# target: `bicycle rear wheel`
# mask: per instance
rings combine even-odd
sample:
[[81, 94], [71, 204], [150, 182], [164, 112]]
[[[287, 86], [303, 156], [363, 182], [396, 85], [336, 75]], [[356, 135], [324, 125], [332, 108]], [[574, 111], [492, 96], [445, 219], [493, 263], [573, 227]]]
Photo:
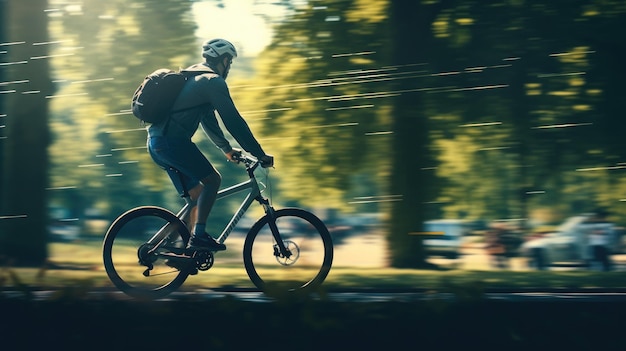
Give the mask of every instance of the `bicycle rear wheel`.
[[[103, 254], [104, 266], [108, 276], [115, 286], [125, 293], [133, 297], [143, 299], [153, 299], [162, 297], [174, 291], [183, 284], [190, 273], [187, 269], [181, 270], [168, 266], [166, 254], [184, 249], [189, 239], [189, 232], [184, 223], [169, 211], [158, 207], [146, 206], [130, 210], [116, 219], [107, 232], [103, 244]], [[156, 234], [163, 227], [167, 234], [162, 241], [150, 245], [146, 242]]]
[[275, 211], [276, 225], [285, 246], [292, 254], [288, 257], [283, 256], [279, 253], [277, 243], [269, 227], [269, 217], [265, 216], [258, 220], [250, 230], [244, 242], [243, 254], [245, 268], [251, 281], [260, 289], [266, 292], [274, 288], [287, 291], [310, 290], [316, 288], [325, 280], [331, 268], [333, 257], [333, 249], [332, 240], [327, 228], [321, 220], [313, 214], [302, 209], [290, 208]]

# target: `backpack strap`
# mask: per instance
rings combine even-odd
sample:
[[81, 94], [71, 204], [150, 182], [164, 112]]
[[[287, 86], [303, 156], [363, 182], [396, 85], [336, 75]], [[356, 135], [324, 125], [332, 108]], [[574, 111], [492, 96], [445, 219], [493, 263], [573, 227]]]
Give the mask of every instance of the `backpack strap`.
[[195, 75], [205, 73], [212, 73], [217, 74], [212, 68], [203, 63], [199, 63], [191, 66], [185, 69], [180, 70], [181, 73], [186, 74], [191, 74]]
[[[199, 75], [208, 73], [212, 73], [217, 74], [211, 68], [203, 64], [197, 64], [185, 69], [179, 71], [188, 79]], [[206, 104], [202, 104], [171, 111], [171, 113], [175, 113], [180, 112], [197, 107], [201, 106]]]
[[[188, 79], [202, 74], [209, 73], [215, 73], [211, 68], [202, 64], [198, 64], [184, 70], [180, 70], [180, 74], [181, 73]], [[167, 120], [164, 126], [163, 131], [163, 135], [166, 135], [168, 129], [172, 114], [188, 110], [205, 105], [210, 104], [208, 103], [201, 104], [192, 106], [180, 109], [170, 111], [170, 116]], [[195, 69], [199, 67], [201, 69]]]

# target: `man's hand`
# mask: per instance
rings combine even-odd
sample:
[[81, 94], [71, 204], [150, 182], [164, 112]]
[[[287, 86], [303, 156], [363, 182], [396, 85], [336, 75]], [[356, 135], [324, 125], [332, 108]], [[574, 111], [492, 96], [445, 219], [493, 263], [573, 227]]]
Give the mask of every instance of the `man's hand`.
[[272, 155], [268, 155], [266, 154], [259, 159], [263, 168], [267, 168], [275, 166], [274, 165], [274, 158]]
[[240, 149], [235, 149], [234, 147], [231, 151], [225, 154], [229, 162], [239, 163], [239, 157], [241, 156], [242, 152]]

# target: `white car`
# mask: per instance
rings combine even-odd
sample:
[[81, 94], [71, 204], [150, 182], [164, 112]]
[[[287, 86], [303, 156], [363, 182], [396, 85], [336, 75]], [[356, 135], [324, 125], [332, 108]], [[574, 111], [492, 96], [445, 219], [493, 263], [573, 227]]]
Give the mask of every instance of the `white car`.
[[456, 259], [459, 255], [462, 242], [469, 229], [467, 222], [462, 220], [450, 219], [441, 219], [439, 220], [431, 220], [424, 222], [424, 234], [428, 236], [423, 241], [424, 248], [427, 256], [442, 256], [447, 258]]
[[[584, 229], [585, 221], [590, 217], [587, 215], [580, 215], [569, 218], [552, 232], [544, 233], [538, 235], [534, 235], [521, 245], [521, 251], [524, 256], [528, 257], [530, 266], [539, 269], [545, 269], [549, 266], [554, 265], [587, 265], [590, 259], [590, 253], [587, 241], [587, 236]], [[617, 241], [613, 237], [611, 241], [615, 246]]]

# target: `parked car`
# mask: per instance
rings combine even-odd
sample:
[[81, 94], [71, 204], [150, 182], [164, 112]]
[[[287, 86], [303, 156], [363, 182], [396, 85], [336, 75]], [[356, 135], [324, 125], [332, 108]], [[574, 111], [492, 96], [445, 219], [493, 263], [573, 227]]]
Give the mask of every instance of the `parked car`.
[[469, 232], [469, 226], [466, 221], [455, 219], [440, 219], [438, 220], [431, 220], [424, 222], [424, 234], [426, 237], [423, 241], [424, 248], [427, 256], [442, 256], [448, 258], [454, 259], [458, 258], [464, 236]]
[[[567, 219], [560, 225], [553, 230], [537, 230], [527, 238], [526, 242], [522, 243], [521, 250], [522, 254], [528, 258], [530, 266], [539, 269], [545, 269], [550, 266], [555, 265], [587, 265], [590, 259], [590, 253], [587, 242], [587, 236], [583, 229], [583, 225], [590, 215], [579, 215]], [[618, 244], [617, 238], [612, 238], [613, 250], [617, 250]]]
[[77, 218], [74, 217], [72, 212], [68, 209], [63, 207], [55, 207], [53, 206], [49, 208], [49, 222], [47, 226], [48, 234], [48, 239], [52, 242], [70, 242], [79, 239], [81, 228]]

